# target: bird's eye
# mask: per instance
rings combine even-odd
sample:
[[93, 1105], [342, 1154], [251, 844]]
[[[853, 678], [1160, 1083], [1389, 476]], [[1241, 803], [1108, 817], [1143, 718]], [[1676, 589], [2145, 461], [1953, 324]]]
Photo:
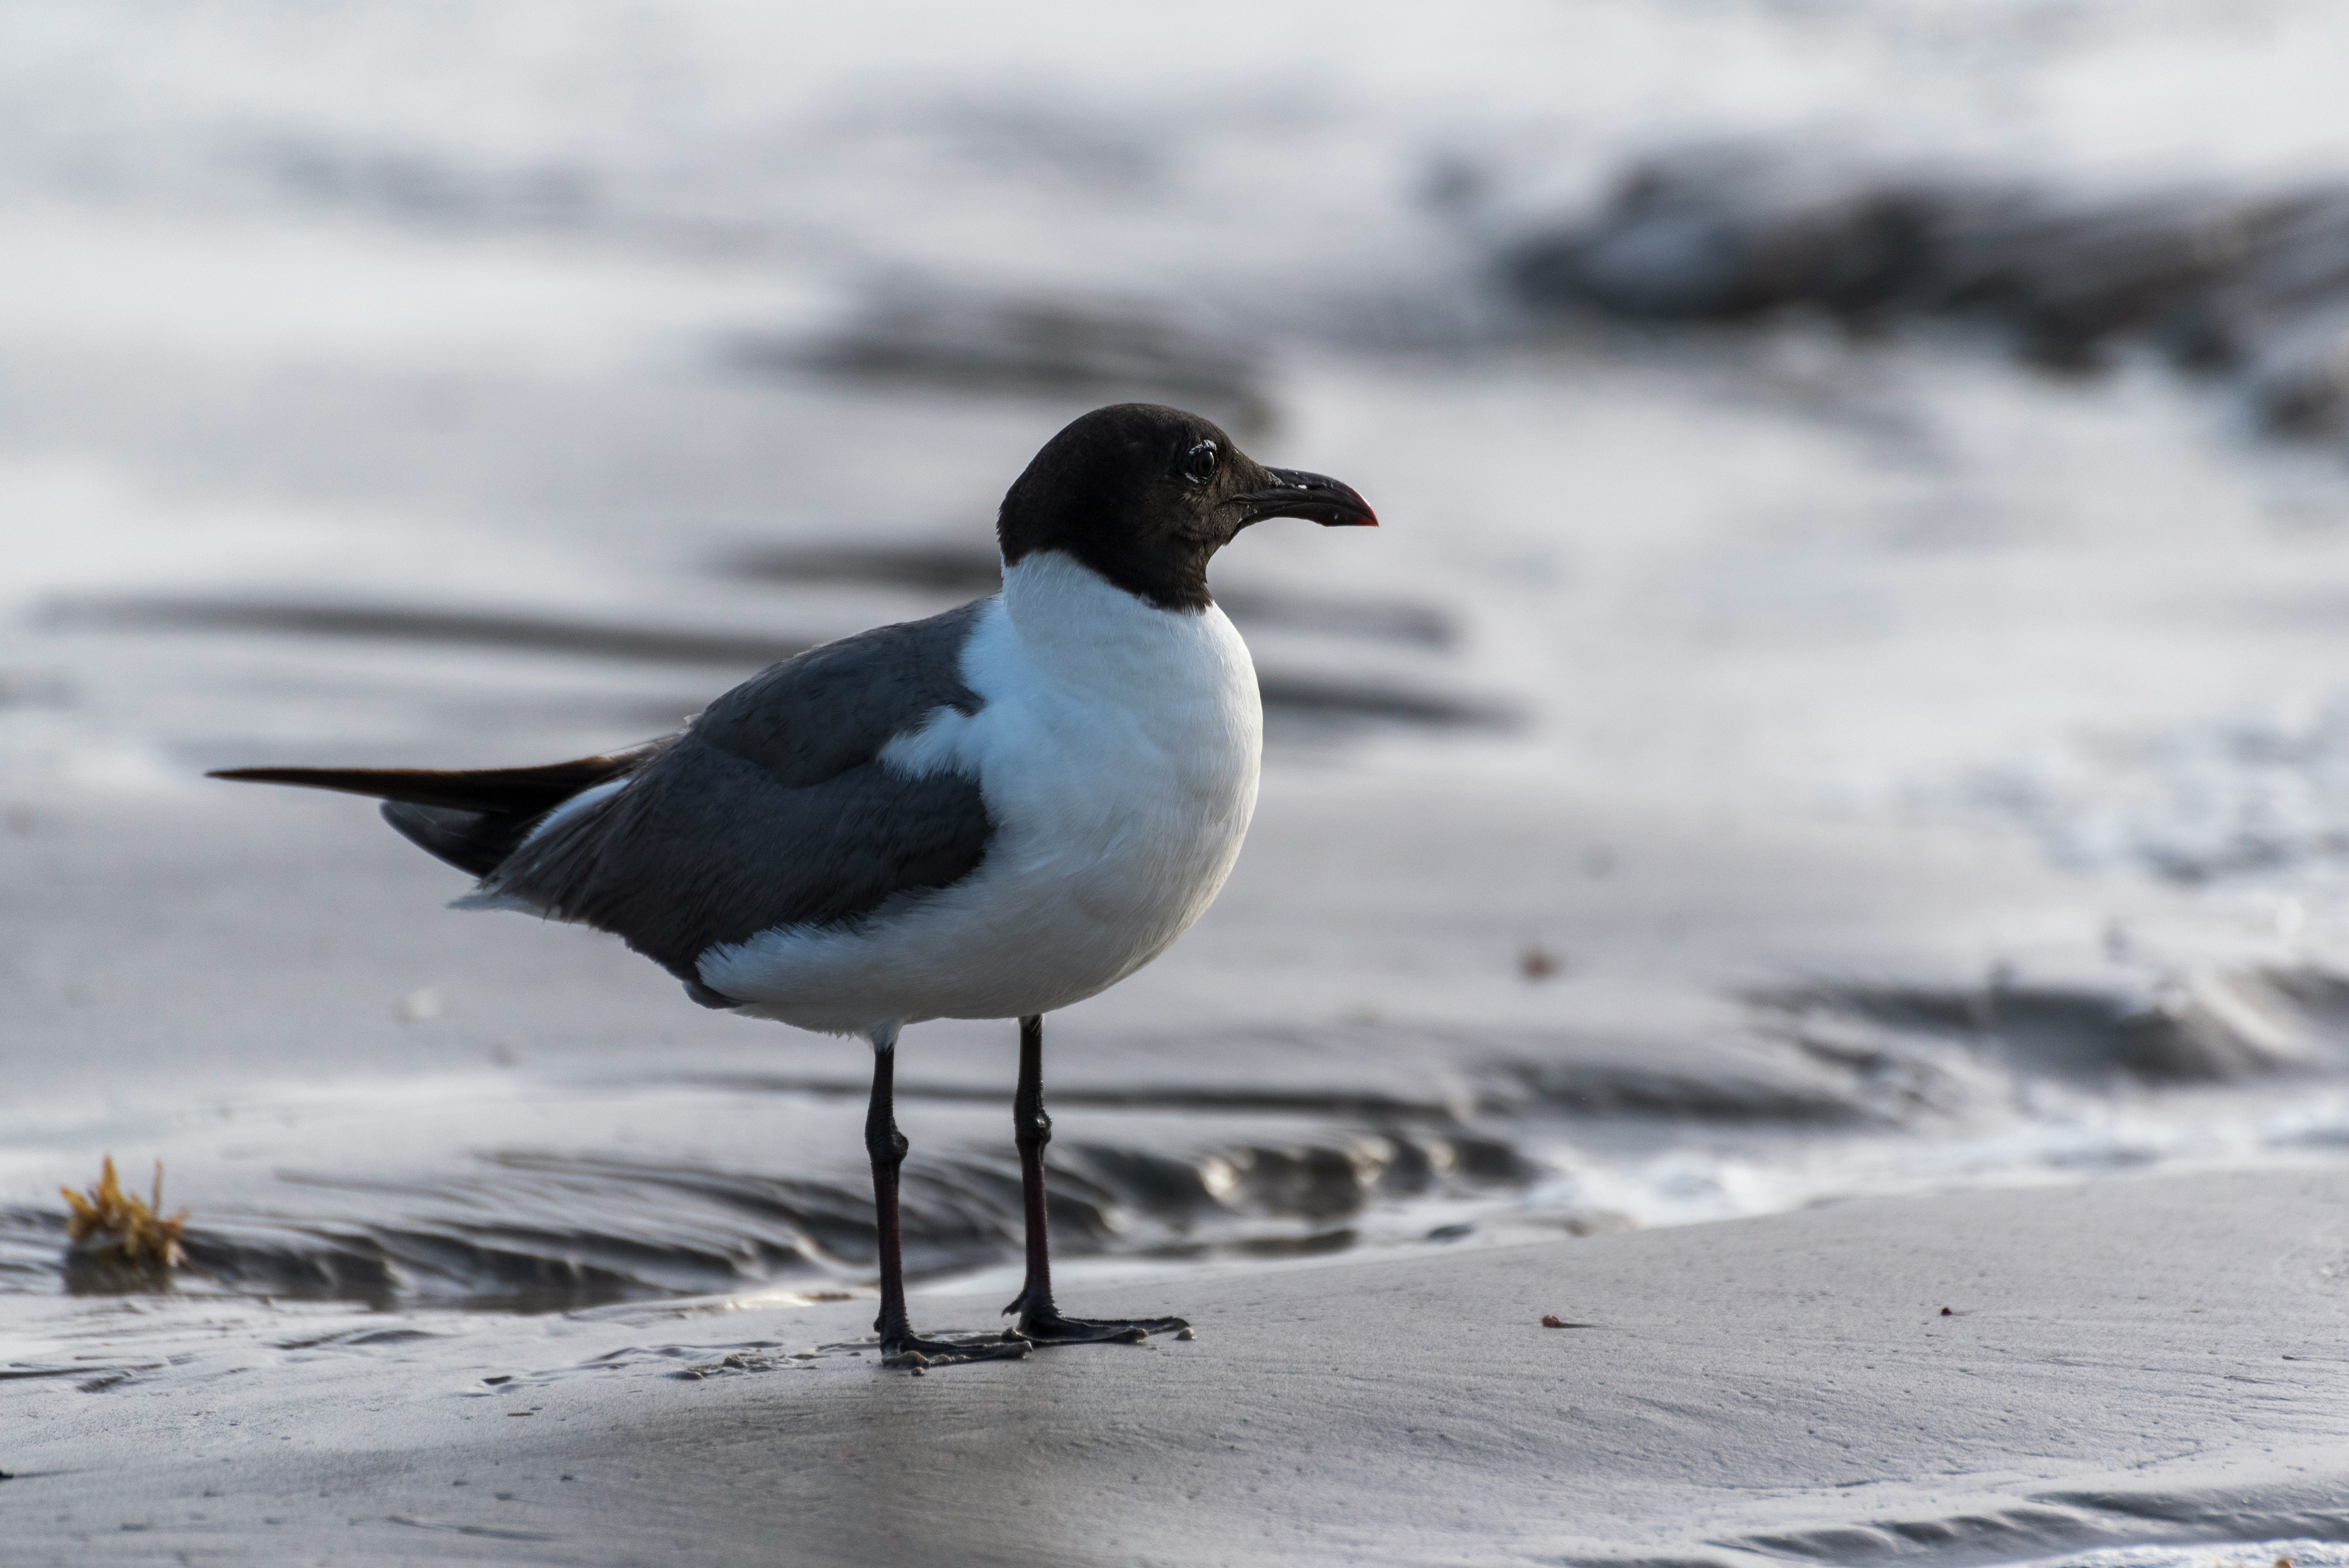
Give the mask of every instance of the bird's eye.
[[1183, 470], [1186, 479], [1193, 483], [1205, 483], [1215, 475], [1218, 459], [1218, 452], [1215, 441], [1201, 442], [1191, 449], [1185, 458]]

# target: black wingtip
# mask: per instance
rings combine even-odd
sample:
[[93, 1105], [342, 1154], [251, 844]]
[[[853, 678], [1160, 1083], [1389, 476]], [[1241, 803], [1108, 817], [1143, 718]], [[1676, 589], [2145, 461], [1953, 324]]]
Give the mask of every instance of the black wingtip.
[[460, 810], [533, 816], [551, 809], [585, 789], [636, 770], [667, 742], [654, 742], [633, 749], [538, 767], [474, 770], [264, 767], [212, 770], [205, 776], [231, 781], [266, 783], [323, 789]]
[[363, 783], [378, 777], [371, 771], [274, 767], [209, 769], [203, 777], [225, 780], [264, 783], [336, 789], [347, 792], [367, 792]]
[[325, 789], [381, 799], [424, 799], [430, 803], [466, 806], [471, 801], [450, 799], [449, 781], [464, 776], [409, 769], [343, 769], [285, 767], [262, 767], [210, 770], [205, 777], [231, 781], [264, 783]]

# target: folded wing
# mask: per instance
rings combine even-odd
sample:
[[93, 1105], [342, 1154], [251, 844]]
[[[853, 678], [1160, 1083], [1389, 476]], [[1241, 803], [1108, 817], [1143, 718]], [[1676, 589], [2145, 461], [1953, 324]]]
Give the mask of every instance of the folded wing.
[[264, 768], [225, 770], [213, 777], [325, 789], [378, 797], [391, 825], [431, 853], [482, 879], [468, 905], [527, 909], [615, 933], [687, 982], [698, 1000], [725, 1005], [699, 984], [696, 965], [703, 952], [779, 926], [857, 923], [888, 903], [950, 886], [978, 867], [993, 835], [977, 779], [951, 773], [905, 776], [879, 762], [881, 748], [943, 707], [976, 713], [981, 702], [960, 679], [960, 654], [988, 600], [926, 620], [880, 628], [822, 646], [771, 668], [716, 701], [680, 735], [628, 750], [537, 768], [467, 771]]

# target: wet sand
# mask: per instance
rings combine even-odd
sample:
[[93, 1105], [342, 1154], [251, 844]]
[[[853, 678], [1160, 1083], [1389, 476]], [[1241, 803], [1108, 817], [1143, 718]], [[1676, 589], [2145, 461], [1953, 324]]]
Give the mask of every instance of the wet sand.
[[[8, 1307], [19, 1332], [56, 1332], [46, 1363], [73, 1370], [20, 1384], [1, 1503], [14, 1562], [87, 1564], [250, 1560], [774, 1563], [1965, 1563], [2119, 1544], [2339, 1537], [2349, 1530], [2344, 1324], [2349, 1179], [2271, 1173], [1852, 1203], [1797, 1214], [1445, 1256], [1122, 1282], [1068, 1293], [1073, 1308], [1188, 1311], [1197, 1340], [1043, 1352], [1022, 1363], [894, 1372], [854, 1351], [871, 1305], [641, 1306], [557, 1318], [272, 1313], [241, 1303], [129, 1305], [109, 1320]], [[995, 1321], [996, 1296], [939, 1295], [917, 1303], [926, 1325], [978, 1331]]]

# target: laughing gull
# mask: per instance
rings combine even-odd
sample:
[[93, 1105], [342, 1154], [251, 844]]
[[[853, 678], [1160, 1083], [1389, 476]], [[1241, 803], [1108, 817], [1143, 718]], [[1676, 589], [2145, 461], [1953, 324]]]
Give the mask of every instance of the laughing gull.
[[[1005, 496], [999, 516], [1002, 592], [936, 616], [860, 633], [776, 665], [720, 697], [678, 735], [620, 752], [548, 766], [492, 770], [241, 769], [212, 775], [379, 797], [390, 825], [480, 882], [455, 908], [521, 910], [613, 933], [676, 975], [699, 1005], [870, 1041], [875, 1062], [865, 1133], [875, 1191], [881, 1276], [880, 1345], [885, 1360], [914, 1366], [1026, 1355], [1030, 1346], [1123, 1340], [1187, 1326], [1179, 1317], [1085, 1321], [1060, 1314], [1050, 1288], [1043, 1154], [1052, 1126], [1041, 1101], [1042, 1015], [1096, 995], [1151, 962], [1205, 912], [1234, 866], [1257, 794], [1263, 718], [1249, 651], [1208, 591], [1206, 563], [1245, 527], [1275, 517], [1375, 526], [1373, 512], [1353, 489], [1322, 475], [1259, 466], [1207, 420], [1170, 407], [1121, 404], [1081, 417], [1047, 443]], [[1019, 1020], [1021, 1057], [1013, 1114], [1026, 1215], [1026, 1278], [1003, 1339], [966, 1344], [917, 1337], [910, 1329], [902, 1279], [897, 1180], [908, 1147], [892, 1114], [895, 1048], [904, 1025], [944, 1017]]]

